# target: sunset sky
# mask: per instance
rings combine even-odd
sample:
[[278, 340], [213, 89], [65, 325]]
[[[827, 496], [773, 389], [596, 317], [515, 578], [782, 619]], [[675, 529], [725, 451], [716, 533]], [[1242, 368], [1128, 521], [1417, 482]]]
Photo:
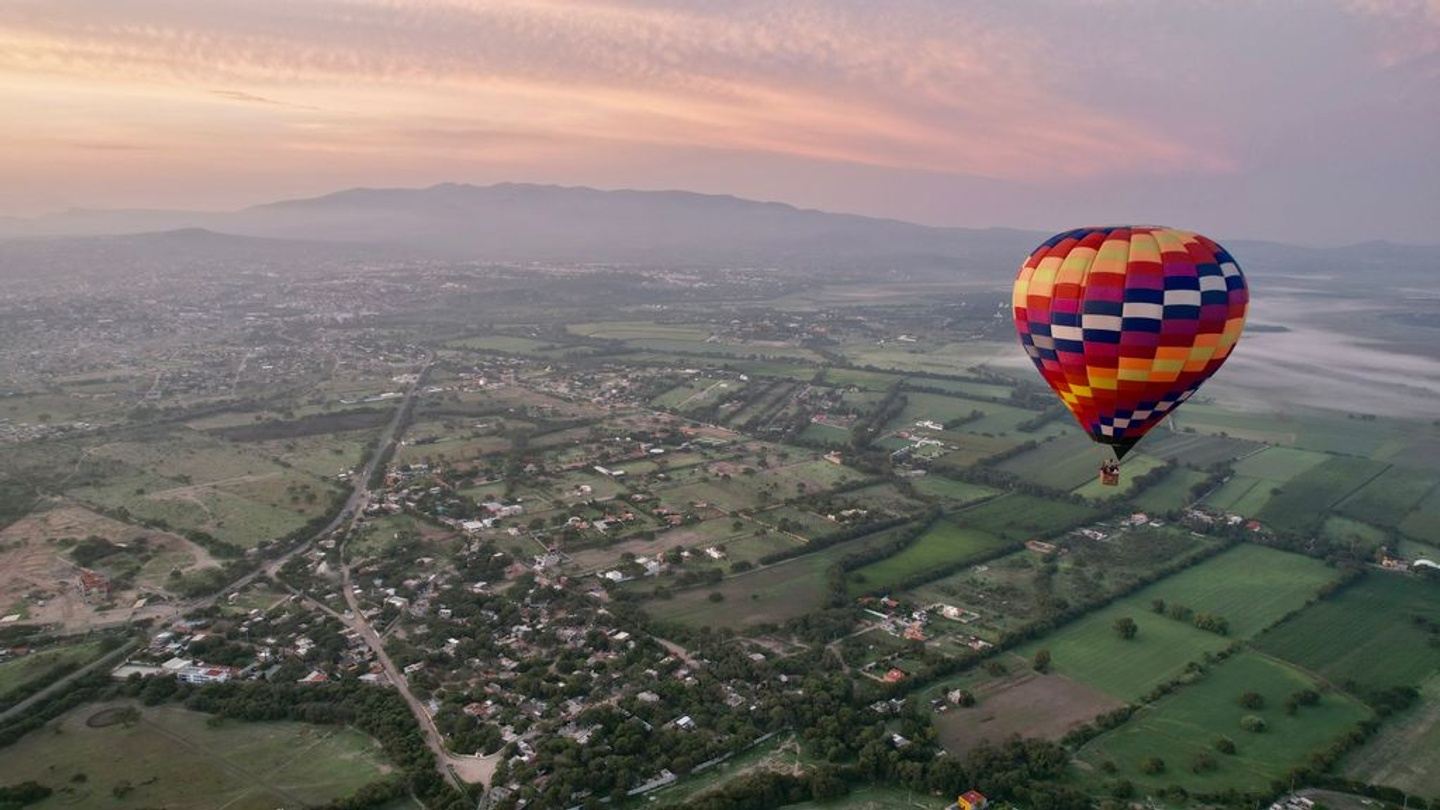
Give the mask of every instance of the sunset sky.
[[3, 0], [0, 20], [0, 214], [25, 216], [72, 207], [228, 208], [351, 187], [507, 181], [718, 192], [936, 224], [1058, 229], [1089, 223], [1137, 221], [1173, 224], [1217, 235], [1340, 244], [1375, 239], [1440, 243], [1440, 0], [1224, 0], [1193, 2], [903, 0], [894, 2], [562, 0]]

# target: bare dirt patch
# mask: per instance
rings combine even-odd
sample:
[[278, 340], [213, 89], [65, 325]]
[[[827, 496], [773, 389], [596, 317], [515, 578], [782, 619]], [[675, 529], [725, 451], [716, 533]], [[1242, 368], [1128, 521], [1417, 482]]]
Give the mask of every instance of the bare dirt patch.
[[166, 592], [148, 577], [137, 577], [135, 586], [112, 593], [109, 600], [93, 596], [88, 600], [79, 589], [80, 569], [66, 554], [61, 538], [83, 539], [95, 535], [117, 544], [130, 544], [142, 537], [153, 556], [187, 572], [219, 565], [207, 551], [182, 537], [118, 521], [76, 505], [62, 504], [29, 515], [0, 531], [0, 615], [19, 614], [21, 624], [59, 624], [68, 633], [125, 622], [153, 613], [154, 608], [132, 608], [141, 597], [166, 597]]
[[952, 754], [964, 754], [985, 742], [998, 743], [1016, 735], [1023, 738], [1036, 737], [1054, 740], [1102, 713], [1123, 706], [1122, 702], [1084, 684], [1059, 675], [1046, 675], [1028, 671], [1005, 679], [988, 683], [976, 691], [977, 705], [970, 708], [953, 707], [947, 712], [936, 716], [935, 723], [943, 746]]

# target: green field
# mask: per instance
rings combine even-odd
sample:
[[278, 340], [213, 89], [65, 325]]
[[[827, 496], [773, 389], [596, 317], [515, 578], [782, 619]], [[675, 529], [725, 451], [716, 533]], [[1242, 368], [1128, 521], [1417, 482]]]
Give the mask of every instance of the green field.
[[885, 591], [918, 574], [979, 557], [1006, 546], [1007, 541], [984, 532], [943, 520], [934, 525], [912, 544], [897, 554], [855, 570], [849, 574], [849, 588], [852, 593]]
[[1008, 540], [1023, 541], [1038, 536], [1054, 536], [1094, 519], [1097, 513], [1090, 507], [1018, 493], [1011, 493], [964, 510], [956, 520], [964, 525]]
[[1392, 466], [1355, 493], [1338, 504], [1335, 509], [1341, 514], [1371, 525], [1394, 529], [1404, 523], [1406, 518], [1440, 483], [1440, 478], [1412, 469]]
[[1388, 465], [1366, 459], [1335, 455], [1319, 465], [1299, 474], [1280, 487], [1280, 492], [1272, 496], [1255, 517], [1275, 529], [1303, 535], [1316, 533], [1323, 523], [1326, 511], [1351, 494], [1359, 490], [1386, 470]]
[[[1092, 685], [1122, 700], [1134, 700], [1161, 683], [1180, 674], [1186, 663], [1249, 637], [1306, 603], [1319, 586], [1333, 578], [1333, 572], [1316, 560], [1259, 546], [1241, 545], [1158, 582], [1074, 622], [1019, 650], [1027, 658], [1043, 647], [1051, 651], [1055, 671]], [[1192, 624], [1154, 613], [1150, 606], [1155, 599], [1224, 617], [1231, 625], [1228, 637], [1195, 628]], [[1120, 617], [1130, 617], [1141, 627], [1135, 640], [1121, 640], [1112, 625]]]
[[1073, 493], [1093, 500], [1105, 500], [1128, 495], [1134, 491], [1137, 478], [1163, 466], [1165, 462], [1142, 453], [1128, 455], [1122, 464], [1120, 483], [1115, 486], [1107, 486], [1099, 480], [1098, 475], [1094, 475], [1084, 484], [1074, 489]]
[[1440, 622], [1440, 585], [1397, 574], [1375, 572], [1329, 599], [1311, 607], [1262, 636], [1257, 643], [1262, 650], [1314, 672], [1339, 685], [1353, 681], [1362, 689], [1381, 688], [1399, 685], [1417, 686], [1440, 668], [1440, 647], [1429, 642], [1433, 636], [1417, 626], [1412, 617], [1419, 615]]
[[1109, 457], [1109, 451], [1095, 444], [1089, 437], [1076, 432], [1072, 432], [1038, 446], [1034, 449], [1006, 460], [999, 465], [1000, 469], [1015, 475], [1022, 480], [1059, 490], [1071, 490], [1095, 479], [1100, 462]]
[[[1387, 543], [1388, 534], [1383, 530], [1349, 518], [1336, 515], [1332, 515], [1326, 518], [1321, 528], [1320, 535], [1323, 539], [1347, 545], [1353, 548], [1372, 550]], [[1363, 556], [1369, 556], [1368, 550]]]
[[1163, 432], [1157, 431], [1145, 439], [1141, 447], [1147, 454], [1166, 460], [1172, 460], [1179, 464], [1200, 469], [1205, 469], [1216, 463], [1242, 457], [1260, 448], [1259, 444], [1245, 440], [1202, 434]]
[[1378, 734], [1343, 760], [1340, 769], [1348, 777], [1370, 783], [1398, 788], [1414, 795], [1440, 797], [1440, 746], [1440, 673], [1429, 679], [1421, 689], [1421, 702], [1397, 717], [1388, 719]]
[[[1370, 714], [1366, 707], [1340, 692], [1326, 692], [1317, 706], [1303, 707], [1294, 715], [1287, 715], [1282, 708], [1285, 699], [1299, 690], [1316, 687], [1316, 683], [1300, 671], [1256, 653], [1243, 652], [1214, 667], [1198, 682], [1182, 687], [1176, 693], [1143, 710], [1120, 727], [1095, 739], [1079, 751], [1078, 760], [1096, 770], [1087, 772], [1098, 778], [1101, 762], [1114, 762], [1117, 778], [1129, 779], [1143, 790], [1178, 784], [1191, 791], [1264, 790], [1294, 767], [1304, 764], [1309, 754], [1328, 745]], [[1264, 708], [1257, 710], [1242, 708], [1237, 701], [1239, 694], [1254, 690], [1266, 700]], [[1261, 718], [1269, 728], [1259, 733], [1243, 730], [1240, 718], [1252, 714]], [[1149, 757], [1160, 757], [1166, 767], [1162, 774], [1145, 774], [1139, 764]], [[1217, 767], [1198, 774], [1191, 769], [1197, 755], [1210, 755]], [[1214, 741], [1223, 736], [1235, 741], [1236, 753], [1228, 756], [1215, 750]]]
[[[672, 598], [651, 600], [645, 603], [645, 610], [658, 619], [696, 626], [709, 626], [719, 628], [738, 628], [762, 622], [781, 623], [823, 607], [830, 593], [831, 571], [843, 558], [888, 543], [905, 527], [900, 527], [842, 543], [820, 551], [726, 578], [719, 585], [688, 589], [675, 594]], [[708, 599], [711, 592], [721, 593], [724, 601], [718, 605]]]
[[1428, 496], [1418, 503], [1415, 509], [1400, 522], [1399, 529], [1402, 533], [1412, 538], [1435, 545], [1440, 545], [1440, 487], [1436, 487]]
[[627, 341], [632, 340], [663, 339], [702, 342], [711, 335], [711, 331], [706, 325], [682, 324], [662, 324], [651, 322], [603, 322], [594, 323], [571, 324], [566, 329], [573, 334], [595, 338]]
[[1150, 487], [1137, 496], [1134, 501], [1137, 508], [1148, 513], [1161, 514], [1184, 507], [1193, 501], [1192, 489], [1208, 477], [1202, 472], [1182, 467], [1176, 467], [1159, 483]]
[[45, 675], [57, 666], [69, 664], [82, 665], [100, 655], [100, 642], [92, 641], [54, 647], [7, 660], [0, 664], [0, 700], [12, 692]]
[[[92, 727], [86, 723], [105, 708], [94, 704], [78, 707], [55, 722], [58, 732], [34, 731], [6, 749], [0, 760], [0, 785], [33, 780], [56, 790], [50, 798], [29, 806], [29, 810], [60, 808], [142, 808], [260, 810], [318, 804], [349, 795], [389, 771], [377, 743], [354, 729], [287, 722], [246, 723], [232, 720], [210, 728], [207, 715], [172, 706], [144, 707], [138, 724]], [[130, 791], [118, 797], [114, 789], [128, 783]]]
[[1284, 483], [1307, 471], [1324, 463], [1328, 458], [1325, 454], [1286, 447], [1270, 447], [1245, 458], [1233, 465], [1237, 474], [1279, 483]]
[[782, 810], [934, 810], [941, 805], [937, 798], [923, 793], [890, 787], [867, 785], [856, 789], [841, 798], [820, 802], [814, 801], [783, 805]]
[[937, 498], [946, 505], [951, 507], [967, 505], [997, 495], [999, 491], [986, 486], [959, 481], [939, 475], [932, 474], [916, 479], [912, 482], [915, 490], [921, 494]]

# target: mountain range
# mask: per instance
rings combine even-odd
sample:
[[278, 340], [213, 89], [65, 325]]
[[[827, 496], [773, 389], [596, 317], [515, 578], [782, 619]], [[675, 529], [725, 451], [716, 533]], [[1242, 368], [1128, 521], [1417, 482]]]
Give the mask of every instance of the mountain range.
[[[44, 237], [50, 253], [59, 237], [113, 237], [90, 243], [86, 251], [122, 249], [116, 235], [180, 231], [184, 236], [133, 247], [137, 252], [155, 246], [197, 251], [216, 249], [227, 255], [255, 251], [353, 254], [359, 249], [385, 255], [406, 254], [503, 262], [545, 262], [697, 267], [710, 266], [1006, 274], [1048, 234], [1005, 228], [974, 229], [924, 226], [900, 221], [803, 209], [785, 204], [679, 191], [631, 191], [510, 183], [482, 186], [447, 183], [419, 189], [352, 189], [312, 198], [281, 201], [228, 212], [144, 210], [76, 210], [30, 219], [0, 220], [0, 258], [31, 239]], [[1256, 265], [1277, 273], [1336, 276], [1343, 283], [1351, 272], [1382, 272], [1400, 283], [1428, 279], [1440, 263], [1440, 246], [1413, 246], [1378, 243], [1323, 249], [1224, 238], [1216, 234], [1248, 269]], [[285, 242], [261, 247], [265, 240]]]

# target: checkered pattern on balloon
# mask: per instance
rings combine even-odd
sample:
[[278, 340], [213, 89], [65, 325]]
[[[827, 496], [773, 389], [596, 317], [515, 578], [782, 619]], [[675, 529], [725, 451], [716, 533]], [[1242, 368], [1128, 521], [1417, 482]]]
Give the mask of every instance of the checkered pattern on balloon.
[[1242, 333], [1248, 302], [1248, 287], [1235, 258], [1214, 241], [1192, 232], [1162, 227], [1086, 227], [1058, 234], [1039, 246], [1028, 258], [1015, 281], [1012, 299], [1015, 325], [1023, 346], [1044, 378], [1095, 441], [1112, 446], [1118, 458], [1187, 399], [1224, 363]]

